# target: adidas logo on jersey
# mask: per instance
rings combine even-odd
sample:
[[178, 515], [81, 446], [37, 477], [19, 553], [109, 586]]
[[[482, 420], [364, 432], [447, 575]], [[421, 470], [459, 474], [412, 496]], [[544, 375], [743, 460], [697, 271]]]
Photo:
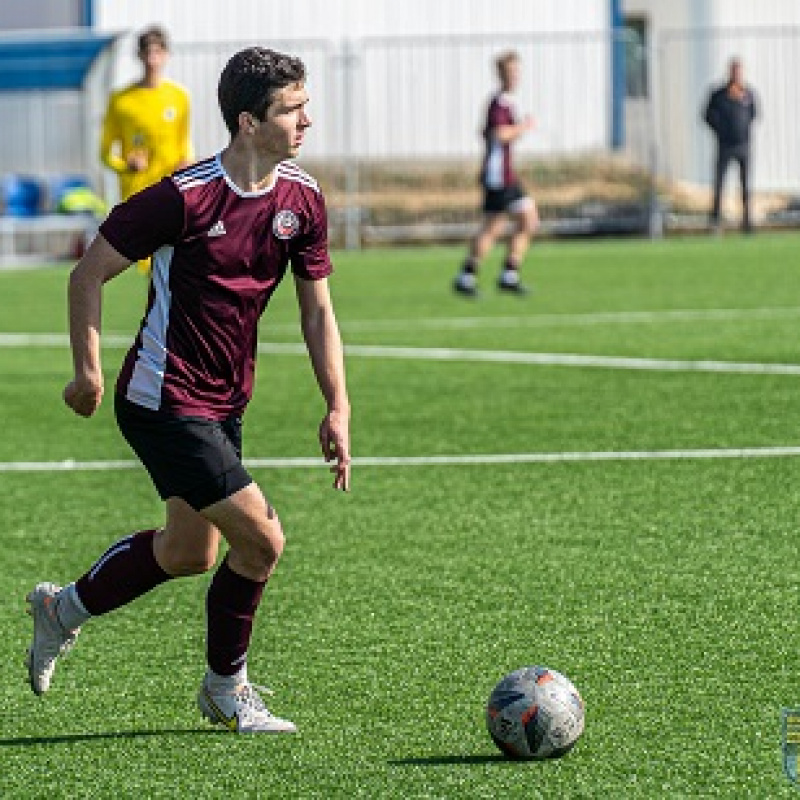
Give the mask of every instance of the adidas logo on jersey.
[[224, 224], [222, 220], [218, 220], [207, 232], [207, 236], [212, 237], [217, 237], [226, 234], [226, 230]]

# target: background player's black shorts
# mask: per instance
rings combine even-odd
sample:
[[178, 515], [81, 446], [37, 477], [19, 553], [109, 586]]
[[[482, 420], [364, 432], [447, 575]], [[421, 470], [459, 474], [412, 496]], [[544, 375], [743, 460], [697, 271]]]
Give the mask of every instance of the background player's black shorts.
[[180, 497], [196, 510], [200, 510], [230, 496], [251, 483], [252, 479], [241, 462], [241, 421], [238, 417], [216, 422], [193, 417], [177, 417], [150, 410], [130, 402], [119, 394], [115, 394], [115, 412], [119, 429], [147, 470], [161, 498]]
[[503, 213], [515, 211], [514, 205], [528, 196], [528, 194], [520, 184], [516, 183], [500, 189], [492, 189], [484, 188], [484, 192], [483, 209], [484, 213]]

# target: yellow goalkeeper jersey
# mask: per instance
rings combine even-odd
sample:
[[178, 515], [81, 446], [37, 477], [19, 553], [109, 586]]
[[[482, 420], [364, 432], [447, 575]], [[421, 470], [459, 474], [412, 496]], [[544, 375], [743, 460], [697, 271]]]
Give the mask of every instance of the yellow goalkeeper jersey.
[[[126, 199], [136, 192], [156, 182], [179, 167], [192, 162], [194, 158], [190, 135], [190, 105], [188, 93], [178, 84], [164, 80], [156, 87], [145, 87], [135, 83], [111, 94], [103, 124], [101, 143], [101, 158], [103, 163], [118, 174], [121, 199]], [[128, 168], [127, 159], [136, 152], [144, 156], [147, 164], [145, 169], [137, 172]]]

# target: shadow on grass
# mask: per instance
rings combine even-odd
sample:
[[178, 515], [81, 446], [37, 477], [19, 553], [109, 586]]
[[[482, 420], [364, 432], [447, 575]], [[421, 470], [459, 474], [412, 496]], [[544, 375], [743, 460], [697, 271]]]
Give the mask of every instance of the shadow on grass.
[[389, 766], [435, 766], [458, 765], [467, 765], [501, 763], [508, 764], [513, 762], [499, 753], [488, 755], [448, 755], [424, 757], [414, 757], [402, 759], [396, 759], [388, 761]]
[[188, 729], [133, 730], [129, 731], [69, 734], [49, 736], [42, 736], [16, 737], [0, 739], [0, 748], [9, 747], [25, 747], [39, 745], [50, 745], [73, 744], [81, 742], [92, 742], [106, 740], [118, 740], [189, 735], [193, 736], [202, 735], [228, 735], [229, 732], [221, 729], [201, 728]]

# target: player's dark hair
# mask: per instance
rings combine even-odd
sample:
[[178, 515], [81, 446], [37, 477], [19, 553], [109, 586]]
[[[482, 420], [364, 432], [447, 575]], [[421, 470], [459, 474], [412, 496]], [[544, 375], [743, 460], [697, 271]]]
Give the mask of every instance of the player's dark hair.
[[140, 55], [145, 52], [150, 44], [155, 44], [159, 45], [166, 50], [169, 50], [169, 37], [165, 29], [158, 25], [151, 25], [140, 33], [137, 39], [137, 51]]
[[289, 85], [304, 81], [306, 76], [305, 66], [300, 59], [261, 47], [251, 47], [237, 53], [231, 57], [222, 72], [218, 87], [218, 99], [223, 118], [232, 137], [239, 131], [239, 115], [243, 112], [249, 112], [259, 120], [263, 118], [277, 91]]

